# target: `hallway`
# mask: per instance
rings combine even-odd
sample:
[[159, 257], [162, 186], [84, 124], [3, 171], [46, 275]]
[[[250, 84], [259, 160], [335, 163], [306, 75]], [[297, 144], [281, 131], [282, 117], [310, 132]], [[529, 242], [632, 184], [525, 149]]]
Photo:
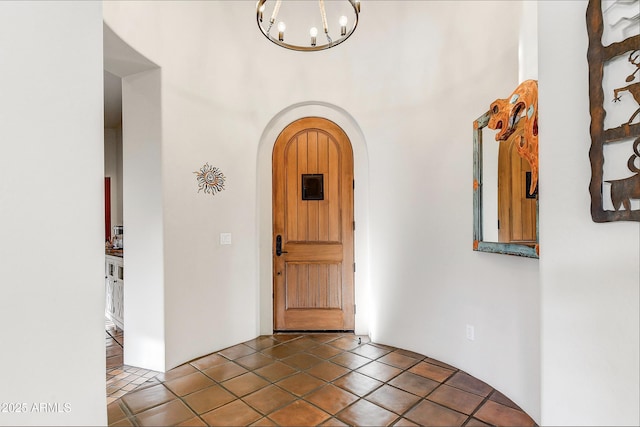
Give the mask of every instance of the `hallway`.
[[121, 332], [107, 330], [107, 360], [111, 359], [111, 371], [134, 379], [112, 394], [108, 404], [108, 423], [113, 426], [197, 426], [282, 425], [286, 426], [327, 425], [477, 426], [498, 425], [535, 426], [534, 421], [505, 396], [488, 385], [453, 367], [420, 354], [370, 342], [367, 337], [348, 334], [314, 334], [304, 335], [282, 334], [261, 337], [200, 358], [161, 374], [117, 365], [117, 343], [122, 343]]

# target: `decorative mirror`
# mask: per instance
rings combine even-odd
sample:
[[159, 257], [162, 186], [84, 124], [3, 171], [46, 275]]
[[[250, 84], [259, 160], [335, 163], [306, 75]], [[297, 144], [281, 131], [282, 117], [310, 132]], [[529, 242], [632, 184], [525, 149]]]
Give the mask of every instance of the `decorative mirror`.
[[473, 132], [474, 154], [474, 224], [473, 249], [479, 251], [514, 255], [535, 258], [539, 258], [538, 231], [538, 140], [537, 81], [527, 80], [519, 85], [509, 98], [496, 100], [491, 105], [490, 110], [474, 121]]
[[589, 153], [592, 171], [590, 186], [592, 218], [594, 222], [629, 221], [640, 221], [640, 0], [590, 0], [586, 12], [589, 45], [587, 55], [589, 67], [589, 91], [591, 122], [591, 147]]

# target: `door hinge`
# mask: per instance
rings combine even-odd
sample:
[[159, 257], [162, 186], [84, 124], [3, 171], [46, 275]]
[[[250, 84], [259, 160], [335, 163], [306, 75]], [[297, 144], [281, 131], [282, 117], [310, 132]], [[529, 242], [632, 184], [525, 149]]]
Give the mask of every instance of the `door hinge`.
[[353, 229], [355, 232], [356, 228], [356, 224], [354, 220], [353, 222]]
[[352, 183], [352, 188], [355, 189], [355, 180], [353, 180]]
[[500, 220], [497, 221], [497, 227], [499, 231], [500, 228]]
[[357, 307], [355, 303], [354, 306], [354, 316], [357, 312]]
[[354, 274], [356, 271], [356, 264], [354, 261], [353, 268]]

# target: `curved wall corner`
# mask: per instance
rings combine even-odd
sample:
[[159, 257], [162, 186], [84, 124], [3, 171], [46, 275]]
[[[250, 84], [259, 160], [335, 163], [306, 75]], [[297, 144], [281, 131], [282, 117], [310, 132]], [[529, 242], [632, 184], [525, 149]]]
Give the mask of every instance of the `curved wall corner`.
[[126, 42], [105, 22], [103, 22], [103, 53], [104, 61], [103, 66], [105, 70], [113, 74], [122, 78], [127, 76], [154, 69], [159, 68], [159, 66], [148, 59], [132, 47]]
[[354, 175], [355, 179], [354, 212], [356, 225], [355, 236], [355, 260], [357, 267], [355, 278], [355, 298], [357, 309], [355, 321], [355, 333], [359, 335], [370, 335], [372, 325], [370, 320], [373, 303], [369, 283], [369, 168], [368, 153], [364, 134], [355, 119], [344, 109], [328, 103], [310, 101], [292, 105], [282, 110], [273, 117], [265, 127], [259, 142], [257, 157], [257, 229], [259, 242], [258, 255], [259, 314], [258, 321], [258, 330], [261, 335], [273, 334], [272, 233], [272, 174], [271, 167], [273, 146], [280, 132], [290, 123], [301, 118], [313, 116], [322, 117], [332, 121], [342, 128], [349, 138], [352, 145], [354, 156]]
[[115, 33], [107, 24], [103, 22], [103, 41], [104, 69], [122, 78], [123, 202], [123, 222], [126, 232], [126, 255], [125, 259], [126, 283], [124, 290], [124, 320], [126, 331], [124, 364], [159, 371], [166, 370], [166, 348], [164, 290], [164, 270], [163, 187], [155, 184], [162, 181], [162, 164], [161, 72], [159, 67], [134, 49]]

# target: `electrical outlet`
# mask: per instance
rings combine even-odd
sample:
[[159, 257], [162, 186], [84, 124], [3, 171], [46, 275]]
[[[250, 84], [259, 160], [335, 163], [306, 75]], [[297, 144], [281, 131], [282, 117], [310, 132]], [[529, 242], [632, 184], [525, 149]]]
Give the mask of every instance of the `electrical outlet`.
[[232, 243], [231, 237], [231, 233], [220, 233], [220, 245], [231, 245]]
[[469, 340], [474, 341], [475, 339], [475, 329], [473, 325], [466, 324], [466, 338]]

